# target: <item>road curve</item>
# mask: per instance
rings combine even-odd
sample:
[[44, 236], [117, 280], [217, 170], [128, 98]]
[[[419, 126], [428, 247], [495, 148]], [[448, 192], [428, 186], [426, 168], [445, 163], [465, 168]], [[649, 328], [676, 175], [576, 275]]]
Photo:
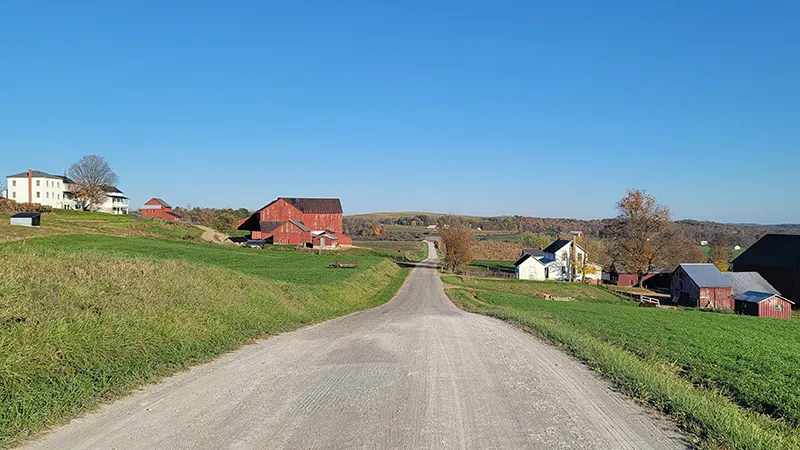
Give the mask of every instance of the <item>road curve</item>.
[[446, 297], [431, 258], [414, 270], [395, 298], [384, 306], [267, 339], [226, 355], [216, 361], [193, 368], [75, 420], [28, 444], [28, 448], [334, 448], [617, 448], [638, 449], [685, 448], [685, 441], [665, 422], [651, 416], [645, 409], [610, 389], [608, 383], [569, 356], [496, 319], [459, 311]]

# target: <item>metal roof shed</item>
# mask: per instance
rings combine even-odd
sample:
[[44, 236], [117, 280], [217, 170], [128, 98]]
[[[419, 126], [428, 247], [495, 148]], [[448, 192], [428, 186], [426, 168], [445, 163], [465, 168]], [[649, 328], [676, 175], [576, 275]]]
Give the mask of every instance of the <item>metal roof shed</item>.
[[10, 221], [10, 225], [24, 226], [35, 227], [39, 227], [41, 220], [41, 214], [37, 212], [23, 212], [11, 216]]

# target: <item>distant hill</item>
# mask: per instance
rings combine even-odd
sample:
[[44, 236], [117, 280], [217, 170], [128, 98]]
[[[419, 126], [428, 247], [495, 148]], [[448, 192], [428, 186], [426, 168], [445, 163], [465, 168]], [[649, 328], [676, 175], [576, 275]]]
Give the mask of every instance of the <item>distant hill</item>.
[[[566, 218], [543, 218], [523, 216], [507, 216], [485, 217], [456, 215], [455, 217], [468, 223], [474, 229], [480, 228], [483, 232], [504, 232], [514, 234], [528, 231], [550, 235], [565, 235], [574, 230], [581, 230], [589, 237], [604, 237], [604, 229], [611, 219], [598, 219], [586, 220]], [[423, 212], [382, 212], [348, 216], [344, 218], [346, 232], [353, 235], [390, 239], [395, 238], [409, 238], [408, 234], [413, 234], [414, 228], [396, 230], [391, 226], [421, 227], [436, 224], [439, 218], [447, 214]], [[707, 221], [700, 221], [687, 219], [676, 222], [690, 238], [698, 242], [702, 240], [712, 241], [720, 237], [727, 239], [732, 245], [749, 246], [766, 234], [800, 234], [800, 224], [763, 225], [755, 224], [729, 224]], [[373, 232], [377, 229], [377, 236]]]

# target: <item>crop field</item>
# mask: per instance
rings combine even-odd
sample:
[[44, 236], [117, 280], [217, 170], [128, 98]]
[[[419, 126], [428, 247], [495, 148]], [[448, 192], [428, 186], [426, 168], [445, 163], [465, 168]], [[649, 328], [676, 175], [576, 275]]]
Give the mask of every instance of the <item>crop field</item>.
[[372, 249], [382, 253], [389, 257], [396, 257], [401, 255], [407, 258], [407, 260], [419, 262], [425, 259], [427, 255], [427, 247], [425, 243], [421, 241], [399, 241], [377, 240], [369, 241], [354, 241], [353, 244], [355, 246]]
[[330, 269], [327, 265], [337, 259], [336, 255], [250, 249], [154, 238], [71, 235], [26, 240], [0, 245], [0, 379], [0, 448], [13, 444], [94, 405], [122, 395], [135, 388], [231, 350], [246, 342], [384, 303], [395, 294], [408, 272], [383, 257], [347, 255], [347, 262], [359, 262], [358, 270]]
[[[652, 404], [673, 417], [688, 430], [698, 435], [703, 445], [726, 448], [800, 448], [800, 383], [800, 319], [782, 320], [697, 311], [637, 307], [632, 303], [594, 294], [589, 291], [583, 296], [569, 283], [549, 283], [548, 294], [575, 297], [578, 301], [553, 301], [537, 299], [545, 282], [473, 280], [467, 283], [446, 277], [444, 282], [472, 289], [450, 288], [449, 295], [463, 308], [508, 320], [565, 348], [610, 378], [631, 394]], [[523, 288], [519, 283], [531, 283], [531, 288]]]
[[183, 239], [199, 239], [202, 231], [194, 227], [182, 224], [169, 223], [150, 219], [134, 219], [130, 216], [58, 210], [52, 214], [46, 214], [42, 216], [42, 226], [37, 228], [30, 227], [14, 226], [9, 225], [10, 213], [0, 213], [0, 243], [40, 237], [74, 234], [98, 234], [116, 236], [138, 236], [165, 237]]

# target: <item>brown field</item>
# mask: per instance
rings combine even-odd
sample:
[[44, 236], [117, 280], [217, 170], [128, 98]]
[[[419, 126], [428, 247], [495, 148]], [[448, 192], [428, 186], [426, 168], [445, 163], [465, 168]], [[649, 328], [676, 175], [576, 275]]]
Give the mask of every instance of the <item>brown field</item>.
[[515, 260], [519, 258], [523, 245], [520, 243], [496, 241], [475, 241], [472, 248], [473, 252], [473, 259], [478, 260]]

